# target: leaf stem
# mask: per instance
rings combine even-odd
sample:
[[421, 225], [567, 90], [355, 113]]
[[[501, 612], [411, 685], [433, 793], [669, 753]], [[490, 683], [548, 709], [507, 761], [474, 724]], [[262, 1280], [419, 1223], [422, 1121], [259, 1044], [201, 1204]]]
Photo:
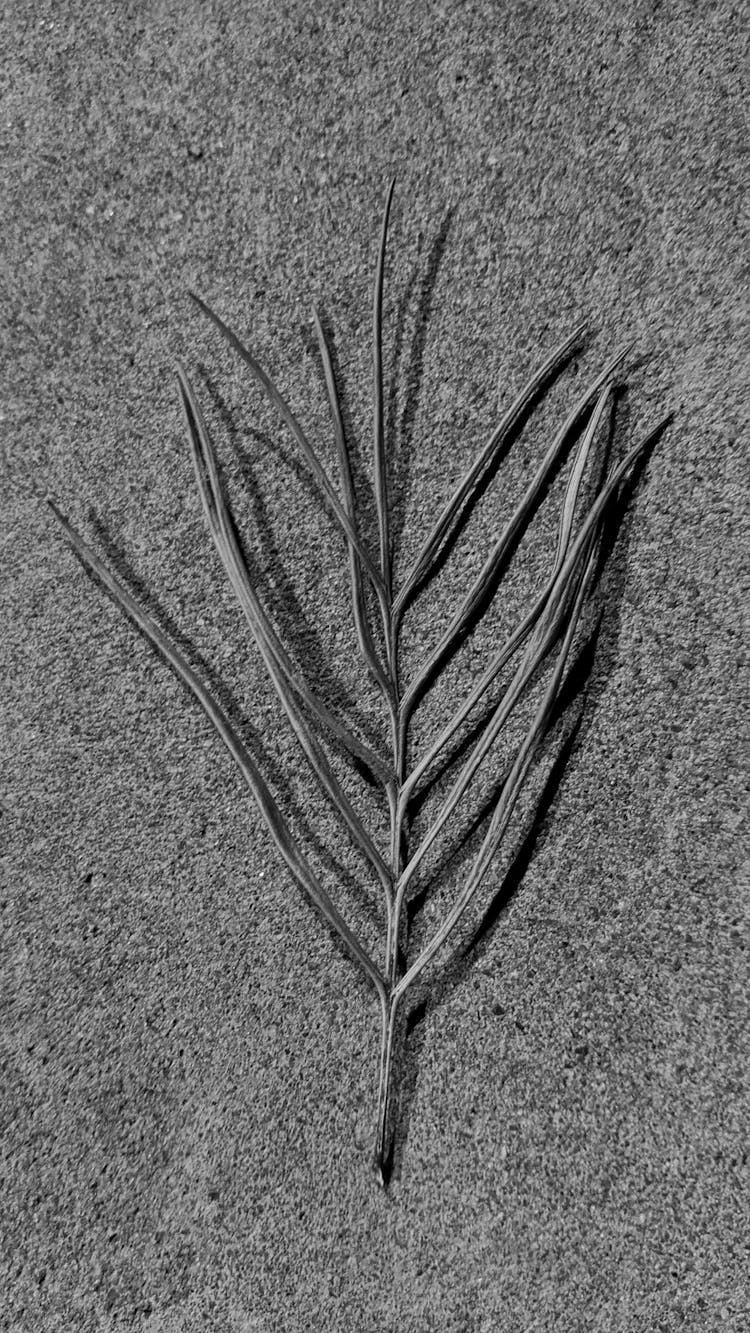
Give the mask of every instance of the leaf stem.
[[387, 1183], [386, 1168], [389, 1154], [388, 1118], [391, 1095], [394, 1041], [399, 994], [393, 989], [385, 1002], [381, 1002], [382, 1027], [378, 1087], [377, 1112], [374, 1163], [379, 1182], [384, 1189]]

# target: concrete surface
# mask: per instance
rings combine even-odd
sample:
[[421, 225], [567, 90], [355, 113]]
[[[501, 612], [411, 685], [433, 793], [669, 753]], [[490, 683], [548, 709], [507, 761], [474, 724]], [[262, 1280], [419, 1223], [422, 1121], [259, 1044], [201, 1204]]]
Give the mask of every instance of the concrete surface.
[[[743, 1330], [749, 1328], [747, 841], [742, 595], [748, 581], [747, 478], [747, 13], [738, 5], [510, 3], [34, 3], [6, 9], [2, 104], [3, 175], [2, 972], [2, 1220], [0, 1326], [18, 1333], [78, 1330], [519, 1333], [535, 1330]], [[290, 880], [233, 766], [190, 697], [70, 554], [41, 499], [48, 492], [180, 641], [238, 721], [365, 940], [383, 940], [378, 904], [296, 752], [203, 527], [174, 388], [173, 363], [182, 356], [199, 384], [264, 598], [306, 670], [377, 739], [380, 718], [355, 662], [342, 549], [287, 438], [249, 380], [184, 296], [193, 286], [238, 326], [274, 375], [336, 471], [308, 308], [318, 299], [334, 334], [363, 489], [368, 447], [370, 288], [383, 190], [398, 175], [386, 293], [389, 420], [401, 571], [433, 515], [527, 373], [582, 318], [592, 329], [583, 353], [544, 400], [404, 632], [403, 677], [416, 667], [576, 388], [623, 339], [634, 339], [614, 448], [620, 452], [671, 410], [676, 414], [638, 482], [602, 587], [603, 623], [577, 734], [529, 845], [522, 811], [476, 910], [493, 918], [470, 955], [437, 971], [403, 1057], [394, 1178], [384, 1195], [369, 1167], [377, 1040], [375, 1000]], [[497, 628], [492, 616], [420, 720], [447, 705], [480, 668]], [[554, 539], [546, 511], [498, 616], [518, 610]], [[438, 904], [455, 889], [461, 865], [440, 883]]]

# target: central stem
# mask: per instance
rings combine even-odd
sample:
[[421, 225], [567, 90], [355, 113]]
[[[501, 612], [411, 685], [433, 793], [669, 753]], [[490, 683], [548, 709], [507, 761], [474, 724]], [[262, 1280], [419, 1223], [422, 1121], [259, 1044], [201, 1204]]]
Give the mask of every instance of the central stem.
[[390, 834], [390, 866], [393, 889], [393, 896], [389, 910], [385, 965], [386, 990], [381, 1000], [381, 1041], [378, 1086], [375, 1152], [375, 1164], [381, 1186], [386, 1184], [386, 1164], [389, 1153], [388, 1126], [398, 999], [395, 994], [399, 978], [399, 944], [401, 907], [396, 890], [402, 867], [403, 839], [403, 817], [401, 795], [405, 774], [405, 734], [400, 715], [398, 656], [398, 618], [389, 613], [386, 626], [386, 655], [392, 684], [391, 707], [391, 727], [394, 779], [389, 788]]
[[386, 1187], [386, 1166], [388, 1155], [388, 1115], [390, 1098], [395, 1026], [398, 1000], [394, 999], [392, 991], [382, 1008], [382, 1027], [375, 1149], [375, 1165], [381, 1186]]

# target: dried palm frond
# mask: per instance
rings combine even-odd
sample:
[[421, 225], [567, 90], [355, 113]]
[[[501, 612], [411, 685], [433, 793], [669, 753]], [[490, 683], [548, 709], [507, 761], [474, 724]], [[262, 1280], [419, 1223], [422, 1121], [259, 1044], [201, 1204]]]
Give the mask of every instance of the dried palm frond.
[[[374, 1161], [383, 1184], [389, 1155], [389, 1110], [396, 1024], [403, 998], [452, 936], [489, 868], [549, 726], [562, 686], [581, 614], [594, 581], [601, 532], [608, 505], [666, 423], [632, 448], [608, 477], [591, 480], [596, 437], [612, 422], [612, 378], [630, 348], [622, 347], [577, 399], [531, 479], [524, 494], [453, 613], [449, 625], [404, 688], [399, 673], [399, 638], [404, 614], [437, 567], [500, 456], [546, 385], [566, 363], [583, 335], [579, 327], [552, 352], [522, 388], [436, 518], [397, 590], [394, 586], [382, 357], [382, 312], [385, 257], [393, 181], [387, 193], [376, 266], [373, 311], [374, 428], [373, 487], [379, 550], [374, 556], [364, 541], [332, 355], [317, 311], [313, 315], [343, 487], [341, 498], [291, 408], [243, 342], [201, 298], [192, 299], [242, 359], [296, 442], [347, 549], [354, 626], [361, 659], [380, 692], [389, 723], [391, 752], [379, 755], [318, 696], [295, 667], [258, 595], [222, 488], [215, 450], [192, 383], [182, 364], [177, 369], [178, 387], [198, 488], [207, 526], [289, 723], [316, 780], [382, 889], [384, 937], [383, 959], [374, 958], [344, 918], [292, 832], [258, 766], [225, 713], [177, 647], [102, 562], [50, 499], [51, 507], [76, 552], [192, 692], [236, 762], [291, 873], [374, 987], [382, 1013]], [[413, 712], [492, 597], [499, 573], [578, 431], [579, 438], [559, 514], [556, 551], [548, 576], [517, 626], [495, 652], [474, 685], [410, 769], [407, 746]], [[451, 821], [522, 699], [527, 698], [548, 658], [552, 668], [515, 748], [473, 864], [439, 925], [416, 958], [409, 960], [404, 911], [414, 876]], [[518, 659], [509, 682], [474, 732], [461, 766], [447, 765], [452, 775], [438, 808], [416, 847], [409, 846], [410, 809], [424, 791], [428, 776], [479, 702], [491, 693], [506, 667]], [[389, 847], [381, 850], [344, 791], [325, 749], [333, 740], [380, 789], [390, 817]], [[576, 515], [585, 487], [590, 494], [588, 508], [576, 527]]]

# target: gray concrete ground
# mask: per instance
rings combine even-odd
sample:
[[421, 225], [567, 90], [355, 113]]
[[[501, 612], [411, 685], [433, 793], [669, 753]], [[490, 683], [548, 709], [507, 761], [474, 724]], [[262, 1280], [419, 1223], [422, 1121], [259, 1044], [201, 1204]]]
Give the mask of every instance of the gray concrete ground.
[[[16, 1333], [131, 1329], [151, 1333], [290, 1330], [507, 1333], [536, 1330], [741, 1330], [749, 1328], [747, 1160], [747, 841], [742, 593], [747, 586], [747, 119], [748, 26], [740, 5], [409, 3], [17, 3], [8, 9], [2, 83], [3, 197], [2, 948], [2, 1220], [0, 1326]], [[343, 549], [273, 413], [184, 296], [193, 286], [234, 322], [274, 374], [336, 472], [308, 308], [319, 300], [334, 336], [362, 491], [368, 465], [370, 289], [383, 189], [398, 174], [386, 294], [389, 430], [400, 570], [522, 379], [580, 319], [591, 329], [583, 351], [542, 402], [404, 631], [403, 678], [421, 661], [577, 389], [623, 339], [634, 339], [613, 447], [618, 454], [672, 410], [675, 416], [640, 476], [598, 597], [603, 620], [587, 687], [567, 713], [581, 722], [534, 825], [533, 803], [572, 724], [559, 726], [463, 939], [490, 910], [489, 926], [465, 957], [443, 959], [400, 1059], [395, 1168], [387, 1194], [376, 1187], [369, 1161], [378, 1034], [375, 999], [292, 883], [230, 759], [187, 693], [71, 555], [42, 500], [47, 492], [174, 635], [238, 721], [356, 928], [375, 950], [384, 933], [376, 899], [299, 757], [204, 530], [171, 372], [181, 356], [199, 384], [264, 599], [306, 670], [377, 740], [380, 716], [355, 661]], [[503, 595], [416, 721], [417, 742], [481, 669], [504, 616], [517, 615], [555, 540], [547, 505]], [[426, 931], [468, 867], [466, 847], [443, 875], [414, 932]]]

